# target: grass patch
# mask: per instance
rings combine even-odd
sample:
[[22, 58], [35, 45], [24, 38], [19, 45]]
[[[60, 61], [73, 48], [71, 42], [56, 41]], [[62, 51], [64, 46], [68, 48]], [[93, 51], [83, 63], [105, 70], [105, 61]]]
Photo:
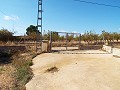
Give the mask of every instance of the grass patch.
[[27, 53], [29, 52], [25, 53], [19, 53], [14, 55], [13, 58], [12, 64], [16, 69], [16, 76], [18, 83], [17, 81], [18, 88], [21, 88], [18, 90], [21, 90], [25, 88], [25, 84], [29, 82], [29, 80], [31, 80], [33, 76], [32, 70], [31, 70], [30, 66], [34, 65], [33, 64], [32, 60], [34, 56], [35, 58], [36, 56], [36, 54], [32, 53]]
[[18, 82], [19, 80], [21, 85], [25, 85], [32, 77], [33, 76], [31, 72], [30, 72], [28, 67], [27, 66], [24, 66], [17, 68], [17, 76]]

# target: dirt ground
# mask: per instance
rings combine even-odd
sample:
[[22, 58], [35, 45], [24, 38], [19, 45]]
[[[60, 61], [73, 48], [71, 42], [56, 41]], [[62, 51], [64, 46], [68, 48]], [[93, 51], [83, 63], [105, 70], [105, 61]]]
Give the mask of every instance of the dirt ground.
[[[66, 54], [48, 53], [40, 55], [33, 59], [33, 61], [34, 65], [31, 67], [33, 71], [34, 75], [33, 79], [28, 83], [26, 85], [26, 89], [29, 90], [120, 90], [120, 58], [116, 58], [111, 54], [104, 54], [104, 52], [100, 51], [101, 52], [97, 51], [99, 54], [95, 54], [96, 51], [94, 50], [90, 51], [89, 49], [89, 52], [95, 53], [93, 54]], [[55, 72], [46, 72], [46, 70], [51, 68], [53, 67], [57, 67], [59, 69]]]

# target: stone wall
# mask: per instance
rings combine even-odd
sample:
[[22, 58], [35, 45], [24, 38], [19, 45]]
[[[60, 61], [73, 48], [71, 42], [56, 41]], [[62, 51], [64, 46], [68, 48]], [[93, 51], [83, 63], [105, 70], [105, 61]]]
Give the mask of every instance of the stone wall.
[[0, 52], [4, 52], [15, 51], [23, 51], [27, 48], [24, 46], [0, 46]]

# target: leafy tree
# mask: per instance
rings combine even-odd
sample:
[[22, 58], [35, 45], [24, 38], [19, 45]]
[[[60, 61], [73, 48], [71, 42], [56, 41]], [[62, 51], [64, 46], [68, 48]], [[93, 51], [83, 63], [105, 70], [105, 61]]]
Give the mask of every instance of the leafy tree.
[[36, 36], [36, 34], [37, 32], [40, 36], [40, 33], [38, 29], [37, 31], [37, 26], [31, 25], [26, 29], [26, 34], [29, 36]]
[[94, 34], [93, 37], [96, 42], [100, 39], [99, 36], [99, 34]]
[[59, 38], [62, 42], [63, 40], [64, 42], [65, 38], [64, 36], [60, 36]]
[[73, 35], [68, 35], [67, 38], [69, 42], [73, 39]]
[[96, 42], [100, 39], [99, 34], [95, 34], [97, 33], [90, 31], [85, 32], [82, 36], [82, 40], [86, 42], [88, 42], [89, 45], [90, 41], [92, 44], [92, 42]]
[[114, 32], [113, 35], [113, 39], [117, 40], [117, 43], [120, 38], [120, 34], [116, 32]]
[[86, 42], [88, 42], [89, 45], [89, 42], [93, 40], [92, 34], [91, 31], [89, 33], [88, 31], [86, 32], [82, 35], [82, 40]]
[[77, 35], [75, 37], [75, 41], [79, 41], [80, 37], [81, 36]]
[[110, 33], [105, 31], [106, 30], [103, 30], [101, 35], [102, 35], [105, 41], [107, 40], [108, 43], [109, 39], [110, 41], [111, 35]]
[[50, 33], [47, 33], [43, 35], [43, 39], [46, 40], [50, 40]]
[[110, 42], [114, 40], [114, 33], [109, 32], [111, 33], [109, 33], [109, 38]]
[[52, 32], [52, 39], [53, 41], [57, 41], [59, 38], [58, 32]]

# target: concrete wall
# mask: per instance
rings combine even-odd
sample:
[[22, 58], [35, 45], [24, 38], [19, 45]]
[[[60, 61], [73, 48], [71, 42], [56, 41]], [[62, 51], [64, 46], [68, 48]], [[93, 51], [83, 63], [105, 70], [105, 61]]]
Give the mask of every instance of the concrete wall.
[[108, 52], [114, 54], [112, 55], [120, 56], [120, 49], [118, 48], [113, 48], [110, 46], [103, 45], [103, 48], [102, 49]]
[[43, 40], [42, 43], [42, 52], [49, 52], [49, 41], [47, 40]]
[[23, 51], [27, 48], [24, 46], [0, 46], [0, 52], [4, 52], [13, 51], [20, 51], [18, 50]]
[[115, 55], [120, 56], [120, 49], [118, 48], [113, 48], [113, 55]]
[[109, 53], [112, 53], [112, 47], [110, 46], [103, 45], [102, 51], [103, 50]]

